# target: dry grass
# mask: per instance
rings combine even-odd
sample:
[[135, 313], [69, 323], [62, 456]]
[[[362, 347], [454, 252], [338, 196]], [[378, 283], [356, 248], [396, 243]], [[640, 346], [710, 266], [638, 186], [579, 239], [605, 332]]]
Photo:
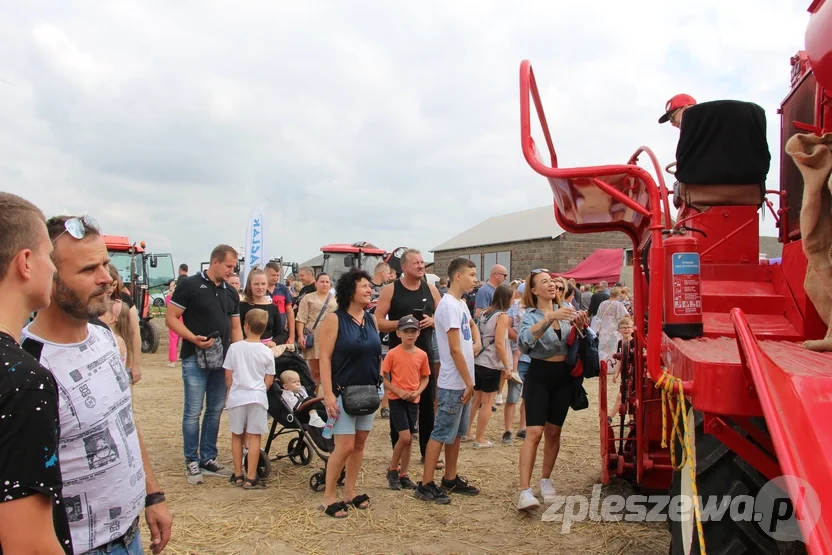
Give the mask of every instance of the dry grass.
[[[309, 489], [308, 478], [323, 465], [318, 458], [305, 467], [296, 466], [287, 459], [274, 462], [266, 491], [246, 491], [232, 486], [223, 479], [206, 477], [206, 483], [193, 487], [185, 480], [181, 433], [182, 393], [181, 368], [166, 368], [166, 333], [158, 353], [144, 358], [142, 382], [134, 389], [137, 422], [142, 428], [157, 477], [165, 490], [174, 519], [172, 539], [165, 552], [180, 555], [236, 554], [431, 553], [506, 554], [510, 553], [629, 554], [667, 553], [669, 538], [664, 525], [620, 522], [585, 522], [573, 524], [569, 533], [562, 533], [560, 523], [540, 521], [544, 507], [529, 515], [519, 514], [514, 507], [519, 488], [518, 467], [520, 441], [509, 447], [498, 443], [502, 432], [502, 409], [492, 415], [487, 436], [496, 446], [488, 451], [474, 451], [470, 443], [462, 445], [460, 473], [483, 490], [479, 496], [471, 498], [455, 496], [450, 506], [429, 505], [414, 498], [411, 492], [387, 490], [385, 474], [391, 452], [388, 421], [377, 418], [369, 439], [358, 490], [372, 497], [371, 511], [354, 510], [343, 520], [330, 519], [318, 509], [322, 495]], [[599, 438], [594, 388], [587, 387], [592, 402], [589, 410], [569, 414], [563, 433], [562, 446], [553, 479], [560, 495], [581, 494], [589, 496], [599, 479]], [[219, 442], [221, 460], [230, 466], [230, 437], [226, 419], [222, 419]], [[604, 488], [602, 495], [629, 492], [628, 485], [618, 482]], [[413, 480], [421, 479], [418, 450], [414, 444]], [[288, 438], [278, 439], [271, 452], [285, 452]], [[150, 535], [143, 523], [143, 538], [147, 547]]]

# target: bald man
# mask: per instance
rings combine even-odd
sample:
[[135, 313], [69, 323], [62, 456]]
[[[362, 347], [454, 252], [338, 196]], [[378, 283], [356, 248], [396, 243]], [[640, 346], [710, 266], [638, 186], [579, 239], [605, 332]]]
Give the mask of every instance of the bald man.
[[507, 268], [499, 264], [492, 267], [488, 279], [477, 292], [475, 302], [475, 318], [479, 318], [481, 312], [491, 304], [495, 290], [497, 287], [505, 282], [508, 276]]

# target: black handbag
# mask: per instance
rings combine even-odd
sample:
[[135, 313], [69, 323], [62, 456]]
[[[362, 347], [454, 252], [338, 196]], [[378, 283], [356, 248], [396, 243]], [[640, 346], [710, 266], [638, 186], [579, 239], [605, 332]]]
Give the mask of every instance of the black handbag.
[[347, 386], [340, 388], [343, 409], [348, 415], [355, 416], [361, 416], [375, 413], [378, 409], [380, 405], [381, 397], [379, 386], [374, 383], [369, 385], [359, 385]]
[[588, 396], [583, 386], [583, 378], [573, 378], [573, 391], [571, 403], [571, 408], [576, 411], [587, 409], [589, 406]]

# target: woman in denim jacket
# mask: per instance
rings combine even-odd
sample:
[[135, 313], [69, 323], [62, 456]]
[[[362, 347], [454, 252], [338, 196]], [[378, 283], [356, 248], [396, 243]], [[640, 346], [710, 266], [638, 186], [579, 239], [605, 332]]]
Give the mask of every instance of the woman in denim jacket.
[[532, 271], [526, 282], [523, 301], [527, 308], [522, 320], [518, 337], [518, 346], [531, 360], [523, 389], [526, 417], [526, 438], [521, 448], [520, 463], [520, 481], [521, 491], [517, 506], [519, 510], [528, 510], [540, 506], [530, 486], [531, 476], [535, 464], [536, 454], [541, 438], [545, 436], [544, 453], [540, 493], [545, 503], [553, 503], [556, 494], [550, 478], [559, 451], [561, 430], [572, 399], [573, 385], [570, 370], [566, 364], [567, 340], [573, 324], [584, 327], [586, 323], [586, 315], [563, 303], [565, 288], [563, 282], [554, 280], [546, 269]]

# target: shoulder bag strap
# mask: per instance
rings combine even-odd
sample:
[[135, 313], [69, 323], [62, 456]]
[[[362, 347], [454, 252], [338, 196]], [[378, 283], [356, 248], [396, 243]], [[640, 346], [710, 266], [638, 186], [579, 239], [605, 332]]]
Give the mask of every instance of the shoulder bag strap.
[[320, 312], [312, 329], [315, 330], [327, 307], [332, 295], [331, 291], [328, 295], [326, 300]]

